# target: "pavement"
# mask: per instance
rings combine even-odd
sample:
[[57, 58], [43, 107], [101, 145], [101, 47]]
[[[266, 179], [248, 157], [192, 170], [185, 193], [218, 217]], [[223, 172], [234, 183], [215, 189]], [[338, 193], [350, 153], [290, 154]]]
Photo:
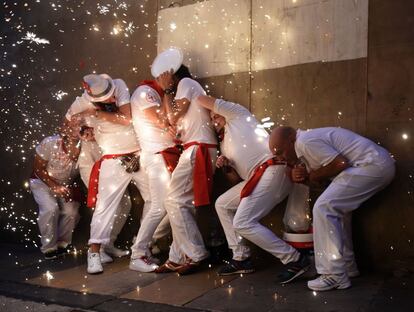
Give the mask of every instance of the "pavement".
[[69, 255], [56, 260], [44, 260], [42, 255], [37, 249], [20, 245], [0, 244], [0, 311], [132, 311], [287, 311], [413, 311], [414, 275], [411, 271], [404, 271], [393, 274], [363, 272], [362, 276], [352, 280], [353, 286], [347, 290], [324, 292], [311, 292], [306, 287], [306, 281], [316, 275], [313, 269], [297, 282], [283, 286], [276, 283], [276, 276], [282, 266], [279, 261], [259, 251], [253, 260], [257, 265], [257, 271], [252, 274], [223, 277], [217, 276], [215, 272], [219, 266], [212, 263], [205, 263], [202, 270], [192, 275], [179, 277], [176, 273], [162, 274], [134, 272], [128, 269], [129, 258], [119, 258], [104, 267], [105, 273], [97, 275], [87, 275], [86, 270], [86, 250], [78, 250], [76, 255]]

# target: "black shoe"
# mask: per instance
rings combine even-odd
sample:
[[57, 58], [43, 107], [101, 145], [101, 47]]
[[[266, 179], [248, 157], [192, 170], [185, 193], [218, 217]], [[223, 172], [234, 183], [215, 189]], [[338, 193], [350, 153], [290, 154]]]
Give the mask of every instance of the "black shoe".
[[309, 269], [311, 264], [308, 256], [303, 254], [302, 253], [298, 261], [286, 264], [284, 269], [278, 276], [278, 280], [281, 284], [285, 284], [290, 282], [297, 278], [303, 274]]
[[242, 274], [253, 273], [255, 270], [251, 261], [249, 257], [248, 259], [242, 260], [243, 261], [231, 260], [225, 265], [217, 271], [217, 274], [221, 276], [231, 275], [236, 274]]
[[45, 259], [50, 260], [50, 259], [54, 259], [58, 258], [58, 257], [60, 254], [58, 250], [51, 250], [44, 253], [44, 255]]
[[75, 247], [71, 244], [69, 244], [65, 247], [58, 247], [57, 252], [59, 256], [62, 255], [68, 254], [72, 253], [75, 249]]

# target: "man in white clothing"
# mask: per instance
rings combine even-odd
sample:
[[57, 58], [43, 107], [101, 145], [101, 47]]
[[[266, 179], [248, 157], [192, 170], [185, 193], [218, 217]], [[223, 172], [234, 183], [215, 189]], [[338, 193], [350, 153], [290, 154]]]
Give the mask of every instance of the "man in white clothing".
[[[102, 153], [94, 137], [93, 128], [85, 126], [81, 130], [81, 149], [78, 161], [79, 172], [82, 180], [87, 188], [89, 187], [90, 176], [93, 165], [102, 157]], [[104, 263], [108, 263], [113, 261], [112, 257], [122, 257], [129, 254], [129, 250], [122, 250], [114, 246], [114, 242], [124, 226], [129, 214], [131, 206], [131, 199], [127, 190], [122, 198], [122, 199], [116, 215], [116, 219], [113, 225], [109, 244], [101, 246], [100, 252], [101, 262]]]
[[146, 80], [136, 89], [131, 98], [131, 107], [133, 124], [139, 140], [141, 148], [141, 158], [142, 170], [146, 171], [148, 178], [149, 190], [151, 199], [151, 205], [147, 213], [143, 216], [140, 228], [134, 244], [131, 248], [132, 252], [130, 265], [130, 269], [142, 272], [151, 272], [158, 268], [157, 261], [153, 258], [149, 247], [151, 243], [155, 232], [167, 232], [164, 228], [169, 228], [169, 223], [164, 203], [171, 177], [171, 173], [178, 162], [180, 151], [176, 148], [174, 143], [175, 131], [171, 126], [166, 115], [166, 111], [165, 107], [162, 103], [163, 91], [156, 81], [152, 80]]
[[65, 131], [64, 127], [59, 135], [51, 136], [44, 139], [36, 148], [33, 173], [29, 185], [35, 200], [39, 207], [38, 222], [41, 238], [41, 250], [44, 254], [46, 259], [52, 259], [66, 252], [70, 251], [72, 239], [72, 234], [79, 218], [78, 212], [80, 197], [80, 193], [79, 189], [73, 182], [74, 178], [79, 174], [76, 165], [79, 153], [79, 139], [77, 135], [70, 131]]
[[210, 204], [210, 198], [212, 187], [212, 176], [214, 171], [217, 154], [217, 142], [211, 122], [208, 110], [200, 106], [195, 102], [197, 97], [206, 93], [199, 83], [192, 79], [187, 67], [182, 64], [176, 73], [166, 72], [156, 79], [164, 91], [163, 102], [167, 112], [167, 116], [171, 125], [176, 126], [183, 144], [184, 150], [172, 175], [165, 202], [165, 206], [171, 225], [173, 237], [173, 243], [170, 249], [169, 260], [157, 269], [157, 273], [175, 271], [182, 275], [191, 273], [196, 269], [201, 261], [207, 258], [209, 254], [206, 249], [200, 232], [197, 226], [194, 216], [194, 207]]
[[301, 183], [319, 183], [324, 181], [331, 180], [330, 184], [317, 200], [313, 208], [313, 220], [316, 271], [321, 275], [316, 279], [308, 282], [308, 287], [313, 290], [320, 291], [335, 289], [344, 289], [352, 286], [349, 278], [359, 274], [354, 257], [352, 242], [351, 223], [352, 212], [373, 195], [387, 186], [393, 178], [395, 173], [394, 161], [386, 150], [368, 139], [345, 129], [332, 127], [313, 129], [306, 131], [296, 130], [289, 127], [278, 127], [272, 132], [270, 146], [273, 152], [277, 157], [286, 161], [293, 166], [300, 161], [307, 167], [297, 166], [291, 171], [293, 181]]
[[88, 273], [93, 274], [103, 272], [99, 251], [101, 245], [109, 244], [114, 221], [114, 217], [127, 187], [131, 180], [135, 182], [144, 200], [146, 206], [150, 204], [150, 199], [148, 195], [148, 183], [145, 171], [139, 169], [139, 153], [140, 149], [131, 121], [130, 98], [129, 91], [124, 81], [120, 79], [113, 79], [105, 74], [98, 75], [92, 74], [84, 77], [84, 85], [85, 91], [81, 97], [77, 97], [66, 114], [67, 123], [78, 121], [94, 128], [95, 139], [102, 151], [103, 155], [100, 161], [96, 162], [91, 172], [90, 183], [88, 190], [88, 206], [95, 206], [91, 224], [91, 232], [89, 242], [90, 247], [88, 251]]
[[276, 236], [272, 231], [261, 224], [261, 219], [265, 216], [279, 203], [287, 197], [293, 185], [286, 174], [286, 163], [277, 162], [268, 147], [269, 135], [264, 129], [260, 127], [255, 117], [245, 108], [238, 104], [206, 96], [200, 96], [197, 100], [198, 104], [210, 110], [216, 131], [224, 138], [220, 144], [221, 155], [217, 161], [217, 168], [224, 167], [228, 173], [239, 176], [239, 182], [217, 199], [215, 206], [229, 245], [233, 252], [233, 259], [218, 271], [218, 275], [225, 275], [247, 273], [253, 272], [254, 268], [250, 258], [250, 249], [246, 244], [245, 239], [249, 240], [278, 258], [286, 265], [285, 270], [279, 277], [280, 283], [287, 283], [303, 274], [310, 266], [309, 260], [305, 255], [301, 255], [297, 250]]

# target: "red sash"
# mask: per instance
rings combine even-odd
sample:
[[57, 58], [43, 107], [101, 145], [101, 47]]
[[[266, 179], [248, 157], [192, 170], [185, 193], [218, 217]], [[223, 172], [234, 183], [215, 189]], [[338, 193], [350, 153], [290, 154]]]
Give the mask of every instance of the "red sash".
[[252, 176], [245, 185], [242, 190], [240, 195], [241, 199], [245, 197], [248, 197], [254, 190], [256, 186], [260, 180], [265, 171], [269, 166], [276, 165], [286, 165], [286, 162], [279, 161], [274, 158], [271, 158], [256, 168]]
[[210, 204], [210, 196], [212, 192], [213, 172], [212, 164], [210, 155], [208, 149], [211, 148], [217, 148], [217, 144], [213, 144], [194, 142], [190, 142], [183, 145], [185, 150], [186, 149], [194, 145], [198, 145], [193, 173], [194, 202], [195, 206], [202, 206]]
[[89, 182], [87, 201], [87, 206], [90, 208], [94, 207], [96, 203], [98, 191], [99, 189], [99, 176], [100, 170], [103, 160], [108, 159], [114, 159], [119, 157], [122, 156], [131, 154], [132, 153], [129, 153], [125, 154], [113, 154], [103, 155], [99, 160], [95, 162], [91, 170], [91, 172]]
[[170, 147], [166, 149], [157, 153], [157, 154], [161, 154], [164, 160], [168, 170], [171, 174], [173, 172], [177, 165], [180, 157], [181, 151], [178, 147]]

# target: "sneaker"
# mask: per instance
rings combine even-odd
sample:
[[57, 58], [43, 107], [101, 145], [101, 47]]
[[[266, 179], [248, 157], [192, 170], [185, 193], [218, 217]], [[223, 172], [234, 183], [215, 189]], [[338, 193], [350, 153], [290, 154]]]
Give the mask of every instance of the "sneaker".
[[155, 263], [158, 267], [161, 263], [161, 261], [157, 258], [152, 256], [148, 256], [150, 257], [147, 257], [150, 262]]
[[102, 263], [101, 262], [100, 257], [100, 253], [96, 252], [91, 252], [88, 248], [87, 257], [87, 272], [90, 274], [95, 274], [102, 273], [103, 271]]
[[101, 247], [100, 250], [99, 254], [100, 256], [101, 264], [104, 264], [113, 262], [113, 258], [107, 254], [104, 250], [105, 249]]
[[281, 284], [285, 284], [290, 282], [297, 278], [306, 272], [310, 267], [311, 263], [308, 256], [301, 254], [299, 260], [294, 262], [291, 262], [285, 265], [285, 268], [283, 272], [278, 275], [278, 279]]
[[325, 291], [333, 289], [346, 289], [350, 287], [351, 283], [346, 273], [342, 273], [344, 274], [323, 274], [321, 275], [317, 278], [308, 282], [308, 288], [315, 291]]
[[148, 273], [149, 272], [153, 272], [158, 269], [159, 266], [151, 261], [149, 257], [144, 256], [136, 259], [131, 259], [129, 266], [130, 269], [136, 271]]
[[200, 262], [196, 262], [191, 259], [191, 258], [186, 257], [186, 259], [185, 263], [179, 266], [176, 271], [180, 276], [187, 275], [194, 273], [199, 267], [200, 266]]
[[61, 255], [58, 251], [59, 250], [49, 250], [45, 252], [44, 251], [44, 256], [46, 260], [56, 259], [57, 258]]
[[155, 271], [157, 273], [165, 273], [176, 272], [181, 266], [182, 265], [173, 262], [169, 260], [167, 260], [164, 264], [158, 267]]
[[59, 246], [57, 250], [60, 256], [61, 255], [69, 254], [75, 251], [76, 250], [74, 246], [72, 244], [68, 244], [64, 247], [65, 246]]
[[104, 251], [108, 254], [113, 256], [114, 257], [118, 257], [118, 258], [126, 256], [130, 254], [129, 250], [123, 250], [118, 248], [113, 245], [108, 245], [104, 246]]
[[250, 258], [241, 261], [235, 260], [231, 260], [225, 265], [217, 271], [217, 274], [221, 276], [231, 275], [236, 274], [242, 274], [253, 273], [255, 270], [251, 261]]

